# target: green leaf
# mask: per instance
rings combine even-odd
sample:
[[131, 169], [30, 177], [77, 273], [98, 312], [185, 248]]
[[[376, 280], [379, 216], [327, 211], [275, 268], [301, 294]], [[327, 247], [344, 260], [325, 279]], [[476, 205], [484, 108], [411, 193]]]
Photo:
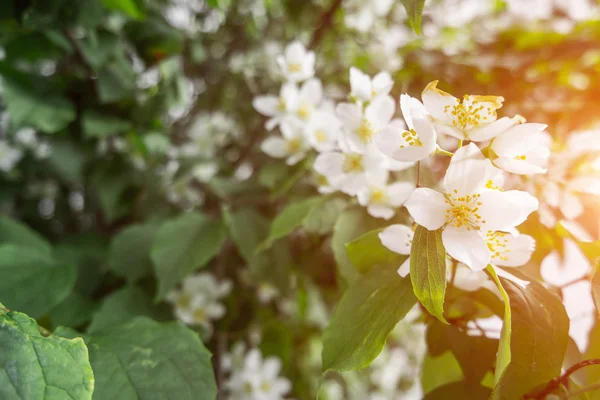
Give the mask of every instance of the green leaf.
[[463, 374], [460, 365], [451, 351], [448, 350], [438, 355], [426, 354], [423, 362], [421, 378], [421, 383], [424, 393], [427, 393], [435, 390], [435, 389], [454, 382], [458, 382], [463, 380]]
[[8, 308], [21, 310], [36, 318], [43, 316], [66, 298], [74, 286], [76, 278], [76, 270], [73, 266], [59, 263], [53, 259], [51, 255], [39, 252], [33, 248], [11, 245], [1, 245], [0, 250], [0, 299]]
[[[443, 325], [446, 331], [448, 340], [451, 350], [459, 363], [462, 371], [465, 378], [465, 382], [469, 384], [474, 388], [478, 387], [487, 371], [491, 371], [494, 366], [498, 345], [498, 341], [484, 336], [470, 336], [463, 332], [452, 326]], [[486, 399], [490, 396], [488, 392]]]
[[117, 234], [112, 240], [109, 251], [109, 264], [112, 270], [117, 274], [127, 279], [128, 282], [134, 282], [139, 279], [152, 273], [153, 269], [152, 262], [150, 254], [152, 243], [157, 227], [152, 224], [134, 224], [127, 227]]
[[66, 181], [80, 183], [83, 179], [83, 172], [85, 167], [85, 163], [91, 158], [87, 152], [75, 142], [62, 138], [52, 138], [50, 143], [52, 150], [48, 162], [51, 172], [55, 174], [60, 178]]
[[97, 304], [85, 296], [76, 292], [73, 292], [64, 300], [53, 309], [51, 310], [49, 315], [51, 323], [53, 327], [64, 326], [69, 326], [76, 327], [85, 324], [91, 319], [92, 315], [97, 308]]
[[507, 293], [510, 300], [512, 324], [510, 346], [511, 358], [509, 363], [496, 385], [493, 392], [492, 399], [497, 400], [503, 399], [510, 400], [520, 398], [534, 388], [547, 382], [560, 374], [562, 365], [568, 342], [569, 320], [560, 299], [537, 282], [529, 282], [525, 288], [520, 285], [506, 279], [501, 278], [501, 282]]
[[116, 326], [129, 321], [138, 316], [144, 316], [156, 319], [163, 319], [163, 316], [157, 308], [149, 296], [139, 288], [134, 286], [129, 286], [119, 290], [106, 297], [99, 309], [95, 314], [87, 330], [90, 334], [109, 327]]
[[[89, 349], [89, 356], [96, 380], [93, 400], [143, 400], [166, 399], [189, 400], [208, 400], [216, 398], [216, 385], [211, 363], [211, 354], [205, 347], [196, 333], [180, 323], [159, 323], [144, 317], [138, 317], [130, 322], [89, 335], [85, 335], [84, 339]], [[56, 333], [71, 337], [74, 333], [67, 329], [60, 329]]]
[[374, 265], [387, 266], [394, 266], [399, 267], [406, 257], [393, 252], [383, 245], [379, 237], [379, 233], [384, 229], [378, 229], [366, 233], [357, 239], [351, 242], [346, 244], [347, 254], [349, 258], [354, 265], [360, 272], [364, 273], [371, 269]]
[[50, 254], [52, 253], [52, 248], [49, 242], [35, 231], [22, 223], [11, 219], [5, 216], [0, 216], [0, 244], [10, 244], [33, 248], [34, 249], [41, 253]]
[[316, 206], [309, 214], [304, 221], [303, 228], [308, 232], [321, 235], [329, 234], [333, 229], [335, 223], [347, 205], [348, 203], [346, 199], [338, 197], [333, 197], [325, 200]]
[[336, 309], [330, 322], [323, 335], [323, 349], [322, 353], [323, 371], [332, 370], [343, 371], [363, 368], [370, 364], [382, 350], [389, 334], [399, 321], [403, 319], [416, 302], [409, 279], [404, 279], [399, 276], [395, 269], [383, 268], [373, 268], [361, 280], [356, 282], [346, 290]]
[[196, 269], [204, 267], [208, 262], [218, 254], [226, 237], [226, 232], [222, 221], [212, 220], [202, 214], [195, 212], [189, 212], [165, 223], [160, 227], [154, 238], [151, 251], [151, 257], [158, 280], [158, 288], [157, 299], [162, 298], [190, 273]]
[[592, 293], [592, 295], [597, 313], [599, 316], [600, 314], [600, 261], [599, 259], [596, 263], [596, 271], [591, 281]]
[[285, 239], [281, 239], [268, 250], [260, 252], [255, 251], [268, 234], [269, 230], [269, 220], [253, 208], [248, 207], [233, 211], [228, 208], [223, 208], [223, 218], [232, 238], [242, 257], [248, 264], [253, 274], [262, 282], [270, 282], [282, 291], [287, 290], [289, 283], [289, 267], [291, 263], [288, 246], [286, 246]]
[[11, 123], [17, 126], [23, 126], [28, 125], [39, 129], [47, 133], [54, 133], [63, 129], [76, 118], [75, 108], [67, 99], [59, 94], [47, 83], [37, 84], [40, 80], [32, 76], [2, 68], [0, 68], [0, 74], [3, 78], [3, 99], [11, 118]]
[[445, 297], [446, 283], [446, 255], [441, 236], [441, 230], [430, 231], [421, 226], [417, 226], [413, 239], [410, 257], [410, 277], [413, 284], [414, 292], [416, 296], [424, 307], [441, 321], [447, 323], [444, 318], [443, 313], [443, 305]]
[[423, 11], [425, 0], [400, 0], [406, 10], [407, 15], [409, 23], [416, 33], [419, 34], [421, 33], [421, 23]]
[[121, 11], [133, 18], [139, 20], [145, 17], [144, 5], [142, 0], [101, 0], [104, 6], [109, 9], [113, 9]]
[[492, 392], [488, 389], [480, 385], [473, 386], [469, 382], [463, 381], [458, 382], [454, 382], [437, 388], [431, 392], [427, 393], [423, 400], [439, 400], [458, 399], [481, 400], [487, 400]]
[[128, 131], [132, 126], [131, 122], [108, 115], [104, 115], [93, 111], [84, 111], [82, 118], [82, 126], [85, 138], [104, 138]]
[[302, 226], [312, 211], [323, 201], [323, 197], [310, 197], [312, 198], [305, 199], [295, 202], [289, 203], [283, 211], [278, 215], [277, 215], [272, 224], [268, 236], [259, 247], [261, 251], [270, 247], [276, 240], [284, 237], [290, 234], [297, 228]]
[[124, 56], [120, 56], [100, 70], [97, 75], [97, 79], [95, 80], [98, 93], [98, 98], [101, 103], [110, 103], [119, 101], [132, 96], [136, 88], [136, 75], [130, 64]]
[[370, 230], [378, 228], [378, 222], [366, 214], [363, 208], [355, 207], [346, 209], [339, 217], [334, 226], [332, 238], [332, 248], [339, 273], [347, 284], [350, 284], [356, 280], [360, 274], [348, 256], [346, 246], [347, 243], [351, 242]]
[[504, 301], [504, 315], [503, 324], [498, 349], [496, 364], [495, 383], [499, 381], [505, 370], [510, 363], [511, 359], [511, 348], [512, 322], [510, 298], [505, 290], [492, 265], [488, 265], [486, 270], [496, 284], [501, 294]]
[[0, 309], [0, 372], [0, 398], [8, 400], [13, 399], [31, 400], [46, 399], [53, 399], [60, 400], [64, 399], [91, 400], [94, 387], [94, 377], [88, 356], [88, 350], [81, 338], [67, 339], [53, 335], [46, 337], [42, 336], [35, 321], [26, 315], [15, 311], [6, 312]]

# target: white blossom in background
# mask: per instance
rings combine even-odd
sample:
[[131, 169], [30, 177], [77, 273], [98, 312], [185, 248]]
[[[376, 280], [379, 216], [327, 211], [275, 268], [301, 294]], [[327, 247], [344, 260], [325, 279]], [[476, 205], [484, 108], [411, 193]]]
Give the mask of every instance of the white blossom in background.
[[233, 365], [229, 378], [224, 387], [228, 394], [228, 399], [233, 400], [277, 400], [284, 399], [286, 395], [291, 389], [291, 384], [289, 380], [280, 376], [281, 368], [281, 360], [273, 356], [264, 359], [259, 349], [255, 348], [249, 350], [246, 354], [242, 364], [238, 366]]
[[6, 140], [0, 139], [0, 170], [4, 172], [9, 172], [13, 170], [23, 156], [23, 152], [19, 149], [9, 144]]
[[477, 146], [472, 143], [459, 149], [452, 158], [444, 179], [444, 194], [428, 188], [417, 188], [413, 193], [405, 205], [416, 223], [430, 230], [443, 228], [442, 239], [446, 250], [450, 256], [475, 270], [483, 270], [492, 259], [485, 236], [488, 231], [513, 231], [515, 227], [525, 221], [529, 214], [538, 208], [538, 200], [526, 192], [514, 190], [504, 192], [493, 187], [493, 179], [499, 172], [488, 160], [483, 158]]
[[294, 165], [306, 157], [307, 152], [310, 150], [310, 146], [305, 135], [304, 126], [295, 119], [289, 118], [280, 124], [280, 129], [282, 136], [274, 135], [269, 137], [262, 142], [261, 146], [261, 150], [270, 156], [276, 158], [285, 159], [288, 165]]
[[226, 308], [220, 301], [230, 293], [232, 288], [232, 282], [227, 280], [219, 282], [211, 273], [200, 273], [198, 274], [189, 276], [183, 280], [182, 289], [173, 291], [168, 295], [167, 299], [175, 308], [175, 315], [183, 322], [189, 325], [198, 326], [202, 326], [210, 332], [212, 328], [212, 321], [222, 318], [226, 312]]
[[[402, 255], [410, 256], [414, 231], [408, 226], [400, 224], [395, 224], [389, 226], [379, 233], [378, 236], [383, 245], [392, 251]], [[408, 257], [398, 269], [398, 274], [402, 277], [406, 277], [410, 272], [410, 257]]]
[[341, 129], [342, 125], [338, 118], [334, 114], [324, 111], [316, 111], [306, 127], [306, 134], [309, 142], [312, 147], [319, 152], [324, 152], [336, 150], [339, 148], [338, 144], [341, 134]]
[[403, 205], [409, 197], [415, 188], [415, 184], [408, 182], [396, 182], [388, 184], [388, 176], [384, 173], [371, 177], [368, 184], [358, 191], [357, 196], [359, 204], [367, 208], [368, 213], [375, 218], [389, 219], [393, 217], [397, 209]]
[[344, 21], [347, 27], [354, 29], [361, 32], [368, 32], [377, 20], [382, 18], [388, 14], [394, 3], [393, 0], [375, 0], [366, 2], [358, 0], [345, 0], [343, 5], [346, 10]]
[[199, 114], [194, 120], [187, 132], [188, 141], [181, 145], [178, 150], [181, 157], [209, 157], [214, 156], [219, 149], [228, 145], [231, 141], [240, 136], [241, 130], [236, 120], [230, 115], [218, 111], [216, 112]]
[[395, 105], [393, 99], [388, 95], [376, 97], [365, 109], [363, 113], [362, 105], [350, 103], [340, 103], [336, 108], [337, 115], [343, 125], [345, 134], [344, 138], [352, 151], [363, 153], [370, 144], [373, 143], [373, 137], [380, 131], [388, 125], [392, 119], [395, 109]]
[[547, 133], [543, 132], [548, 125], [532, 123], [524, 123], [512, 127], [494, 138], [491, 143], [490, 148], [498, 158], [491, 159], [494, 165], [508, 172], [519, 174], [541, 174], [546, 173], [548, 161], [550, 154], [551, 137]]
[[277, 62], [280, 68], [280, 72], [287, 81], [292, 82], [300, 82], [311, 78], [314, 76], [315, 58], [315, 53], [306, 49], [302, 43], [298, 41], [294, 41], [286, 46], [284, 54], [277, 57]]
[[351, 66], [350, 71], [350, 83], [351, 89], [350, 96], [362, 102], [369, 102], [378, 97], [388, 95], [393, 87], [394, 83], [389, 73], [385, 72], [380, 72], [372, 78], [357, 68]]
[[379, 175], [387, 174], [387, 171], [381, 168], [382, 158], [380, 152], [372, 146], [368, 146], [365, 153], [353, 152], [343, 146], [343, 140], [341, 143], [342, 151], [325, 152], [318, 155], [313, 166], [318, 173], [326, 178], [328, 184], [351, 196], [355, 195], [375, 177], [376, 180]]
[[570, 320], [569, 334], [576, 344], [579, 350], [584, 354], [589, 344], [589, 334], [595, 322], [595, 308], [590, 281], [586, 279], [593, 271], [589, 261], [576, 242], [570, 239], [564, 239], [564, 248], [563, 257], [556, 251], [551, 252], [542, 260], [540, 272], [543, 280], [555, 286], [561, 287], [563, 302]]
[[292, 115], [295, 115], [298, 109], [299, 94], [296, 85], [292, 83], [287, 83], [281, 86], [279, 96], [269, 95], [261, 95], [254, 98], [252, 104], [256, 111], [265, 116], [270, 117], [265, 124], [266, 130], [271, 130], [280, 124], [283, 120]]

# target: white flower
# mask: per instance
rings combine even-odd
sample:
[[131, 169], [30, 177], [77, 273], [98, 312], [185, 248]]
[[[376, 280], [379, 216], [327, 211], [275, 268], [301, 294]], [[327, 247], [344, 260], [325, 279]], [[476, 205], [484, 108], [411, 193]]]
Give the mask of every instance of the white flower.
[[341, 128], [341, 123], [336, 116], [328, 112], [322, 111], [315, 111], [312, 118], [306, 127], [306, 133], [309, 142], [313, 148], [319, 152], [323, 152], [332, 151], [338, 149], [338, 139], [340, 138]]
[[374, 142], [380, 151], [387, 156], [398, 161], [418, 161], [426, 158], [436, 151], [437, 146], [436, 141], [436, 133], [431, 124], [427, 119], [427, 114], [423, 106], [418, 100], [407, 95], [402, 95], [400, 99], [400, 104], [403, 115], [409, 130], [400, 122], [392, 121], [390, 125], [374, 136]]
[[546, 172], [546, 168], [550, 154], [549, 148], [551, 140], [550, 136], [542, 132], [548, 125], [532, 123], [523, 123], [515, 126], [495, 137], [491, 143], [490, 147], [498, 157], [491, 160], [496, 166], [506, 171], [517, 174], [538, 174]]
[[309, 121], [313, 115], [313, 111], [319, 106], [323, 98], [323, 89], [320, 80], [313, 78], [303, 83], [298, 93], [298, 99], [292, 102], [298, 105], [295, 111], [295, 116], [304, 122]]
[[5, 140], [0, 139], [0, 170], [4, 172], [10, 172], [21, 159], [23, 155], [22, 151], [12, 146]]
[[175, 313], [178, 318], [186, 324], [204, 326], [207, 330], [211, 330], [211, 321], [223, 317], [226, 312], [226, 308], [218, 301], [222, 298], [228, 295], [231, 291], [232, 286], [231, 281], [218, 282], [211, 273], [201, 273], [199, 274], [190, 276], [185, 279], [182, 285], [182, 289], [170, 293], [167, 298], [168, 301], [175, 305]]
[[391, 97], [386, 95], [378, 97], [369, 104], [363, 112], [362, 106], [358, 104], [346, 103], [340, 103], [336, 108], [337, 115], [344, 126], [345, 133], [344, 138], [349, 145], [351, 150], [362, 153], [371, 142], [375, 135], [389, 124], [393, 116], [395, 109], [395, 104]]
[[283, 137], [276, 136], [272, 136], [264, 140], [261, 145], [261, 150], [270, 156], [276, 158], [285, 158], [288, 165], [293, 165], [304, 159], [309, 148], [301, 123], [295, 119], [289, 118], [282, 122], [280, 126], [280, 130]]
[[231, 376], [225, 386], [229, 393], [231, 400], [279, 400], [284, 398], [287, 393], [291, 390], [291, 384], [288, 379], [279, 376], [281, 368], [281, 360], [275, 357], [268, 357], [263, 360], [262, 355], [259, 349], [252, 349], [247, 353], [242, 367], [238, 369], [233, 369]]
[[405, 205], [416, 223], [430, 230], [443, 229], [442, 238], [446, 251], [454, 258], [475, 270], [482, 270], [491, 262], [491, 256], [484, 235], [488, 231], [511, 231], [518, 225], [525, 221], [530, 213], [537, 209], [538, 205], [537, 199], [525, 192], [515, 190], [504, 192], [500, 190], [494, 190], [493, 179], [498, 173], [488, 160], [484, 159], [477, 147], [472, 143], [459, 149], [452, 158], [444, 180], [444, 194], [427, 188], [417, 188], [413, 193]]
[[311, 51], [307, 51], [303, 44], [298, 41], [295, 41], [287, 45], [284, 54], [277, 57], [277, 62], [281, 70], [281, 74], [290, 82], [298, 82], [306, 80], [314, 76], [315, 53]]
[[37, 137], [36, 133], [34, 129], [29, 127], [25, 127], [18, 130], [15, 134], [15, 142], [26, 148], [34, 148], [37, 143]]
[[394, 83], [389, 73], [385, 72], [380, 72], [371, 79], [368, 75], [354, 67], [350, 67], [350, 75], [351, 95], [362, 102], [368, 102], [373, 100], [377, 97], [389, 94], [392, 88]]
[[345, 151], [335, 151], [322, 153], [315, 159], [314, 168], [319, 174], [324, 176], [331, 186], [338, 188], [345, 193], [351, 195], [356, 195], [360, 189], [367, 185], [373, 177], [388, 173], [381, 166], [382, 159], [379, 151], [370, 145], [364, 153]]
[[271, 130], [282, 122], [287, 117], [295, 114], [298, 108], [299, 94], [298, 89], [295, 84], [288, 83], [283, 85], [280, 90], [279, 96], [267, 95], [256, 96], [253, 100], [253, 107], [261, 114], [271, 118], [265, 124], [266, 129]]
[[219, 169], [219, 165], [215, 162], [206, 162], [197, 165], [193, 167], [192, 174], [196, 180], [197, 179], [200, 182], [208, 182], [218, 173]]
[[517, 235], [510, 233], [499, 231], [488, 231], [485, 236], [486, 243], [491, 256], [491, 262], [493, 265], [507, 267], [517, 267], [526, 264], [529, 260], [535, 248], [535, 241], [531, 236], [522, 234]]
[[[389, 226], [378, 234], [380, 240], [385, 247], [392, 251], [402, 255], [410, 255], [413, 237], [414, 237], [414, 232], [410, 227], [400, 224], [395, 224]], [[408, 257], [398, 269], [398, 274], [402, 277], [406, 277], [410, 272], [410, 257]]]
[[414, 184], [407, 182], [397, 182], [387, 185], [388, 178], [387, 174], [374, 175], [370, 180], [369, 184], [358, 191], [357, 195], [359, 203], [367, 208], [368, 213], [372, 216], [378, 218], [389, 219], [393, 217], [395, 213], [395, 208], [398, 208], [404, 204], [412, 192], [415, 188]]
[[375, 0], [367, 2], [361, 1], [356, 2], [360, 8], [355, 12], [347, 12], [345, 15], [345, 24], [349, 27], [357, 30], [361, 32], [367, 32], [374, 24], [377, 18], [381, 18], [388, 14], [393, 4], [393, 0]]
[[520, 117], [509, 118], [505, 117], [497, 120], [496, 110], [502, 107], [503, 97], [495, 96], [466, 95], [460, 100], [449, 94], [437, 88], [438, 81], [432, 81], [423, 91], [422, 98], [425, 108], [432, 118], [435, 128], [438, 133], [448, 134], [461, 140], [469, 140], [478, 142], [489, 140], [513, 126], [524, 120]]
[[43, 159], [47, 158], [51, 155], [52, 151], [52, 148], [50, 144], [46, 142], [40, 142], [36, 148], [34, 150], [34, 156], [38, 159]]

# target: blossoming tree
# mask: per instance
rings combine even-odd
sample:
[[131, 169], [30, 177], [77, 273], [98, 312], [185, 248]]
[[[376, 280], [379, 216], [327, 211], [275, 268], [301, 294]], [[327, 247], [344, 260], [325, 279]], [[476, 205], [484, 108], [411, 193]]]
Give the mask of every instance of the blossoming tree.
[[600, 389], [599, 279], [595, 271], [600, 258], [600, 124], [598, 116], [600, 6], [593, 0], [400, 0], [267, 1], [259, 0], [7, 0], [0, 19], [0, 399], [193, 399], [248, 400], [527, 399], [596, 398]]

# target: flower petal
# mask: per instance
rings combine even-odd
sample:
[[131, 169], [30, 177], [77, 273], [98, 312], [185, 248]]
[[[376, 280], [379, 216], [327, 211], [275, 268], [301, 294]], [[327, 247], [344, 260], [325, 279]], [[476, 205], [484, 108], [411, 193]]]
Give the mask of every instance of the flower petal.
[[388, 186], [388, 194], [390, 198], [389, 204], [394, 207], [399, 207], [405, 203], [415, 189], [415, 185], [411, 183], [407, 182], [398, 182], [392, 184]]
[[368, 120], [374, 125], [374, 129], [378, 130], [389, 124], [393, 116], [395, 109], [395, 104], [393, 99], [389, 96], [380, 96], [373, 100], [371, 104], [366, 108], [365, 115]]
[[397, 271], [397, 272], [400, 276], [404, 278], [409, 275], [410, 271], [410, 257], [408, 257], [399, 268]]
[[400, 95], [400, 106], [402, 113], [404, 119], [409, 129], [414, 129], [413, 120], [414, 118], [418, 118], [425, 119], [427, 116], [427, 112], [423, 104], [417, 99], [405, 94]]
[[277, 108], [279, 104], [279, 100], [276, 96], [268, 95], [262, 96], [256, 96], [253, 100], [252, 104], [255, 110], [261, 114], [267, 116], [273, 116], [278, 114]]
[[497, 120], [488, 124], [484, 124], [471, 129], [467, 133], [469, 139], [476, 142], [481, 142], [490, 140], [501, 134], [505, 132], [512, 127], [524, 121], [522, 117], [518, 116], [512, 118], [504, 117]]
[[272, 136], [263, 141], [261, 145], [261, 150], [265, 153], [272, 157], [277, 158], [285, 158], [288, 154], [288, 149], [287, 140], [280, 137]]
[[459, 104], [458, 99], [451, 95], [437, 88], [438, 81], [433, 81], [427, 85], [422, 94], [422, 98], [424, 106], [428, 113], [436, 119], [445, 124], [451, 124], [453, 119], [452, 118], [450, 112], [447, 107], [451, 108]]
[[381, 72], [374, 76], [371, 83], [372, 87], [372, 91], [375, 97], [389, 94], [392, 88], [394, 83], [389, 73], [385, 72]]
[[483, 231], [507, 231], [524, 222], [531, 213], [537, 209], [539, 204], [538, 200], [527, 192], [515, 190], [503, 192], [501, 191], [492, 190], [481, 193], [479, 200], [481, 204], [479, 208], [479, 213], [482, 218], [482, 222], [480, 226]]
[[413, 192], [408, 200], [405, 204], [405, 206], [417, 224], [423, 226], [429, 230], [435, 230], [440, 228], [446, 221], [446, 211], [448, 208], [444, 196], [440, 193], [431, 189], [425, 188], [417, 188]]
[[442, 240], [447, 253], [455, 259], [463, 263], [469, 267], [474, 271], [481, 271], [490, 263], [491, 257], [485, 241], [481, 236], [478, 231], [457, 228], [449, 224], [442, 233]]
[[367, 209], [368, 213], [372, 216], [376, 218], [381, 218], [386, 220], [390, 219], [394, 216], [395, 212], [395, 210], [394, 209], [384, 205], [380, 204], [372, 204], [367, 207]]
[[349, 134], [354, 134], [355, 131], [360, 127], [363, 120], [362, 110], [360, 106], [356, 104], [350, 103], [341, 103], [336, 106], [336, 113], [344, 127]]
[[384, 246], [390, 250], [399, 254], [405, 255], [409, 255], [411, 250], [412, 241], [414, 233], [410, 227], [400, 224], [395, 224], [389, 226], [379, 233], [378, 236]]
[[501, 238], [506, 247], [496, 249], [499, 253], [492, 252], [492, 262], [494, 265], [508, 267], [516, 267], [524, 265], [530, 260], [532, 254], [535, 249], [536, 242], [530, 235], [519, 235], [518, 237], [508, 233]]
[[371, 81], [370, 77], [355, 67], [350, 67], [350, 80], [351, 92], [355, 97], [364, 102], [365, 102], [371, 99], [372, 90]]
[[316, 106], [321, 102], [323, 95], [323, 90], [322, 85], [320, 80], [316, 78], [312, 78], [305, 82], [300, 89], [299, 96], [302, 101]]
[[343, 165], [345, 158], [344, 154], [337, 152], [326, 152], [318, 155], [314, 163], [313, 167], [318, 173], [327, 177], [331, 179], [343, 175]]

